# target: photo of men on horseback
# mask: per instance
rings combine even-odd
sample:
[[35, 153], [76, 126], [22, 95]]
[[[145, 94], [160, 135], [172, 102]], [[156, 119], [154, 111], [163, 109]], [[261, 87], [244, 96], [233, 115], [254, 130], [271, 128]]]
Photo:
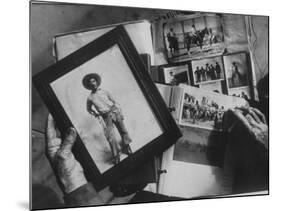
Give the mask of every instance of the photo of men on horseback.
[[182, 84], [180, 87], [183, 88], [179, 116], [179, 125], [200, 128], [205, 128], [203, 129], [222, 131], [222, 120], [224, 112], [230, 109], [234, 108], [233, 105], [243, 107], [248, 107], [248, 103], [245, 99], [221, 94], [212, 91], [206, 90], [191, 86]]
[[222, 22], [221, 17], [214, 14], [196, 14], [196, 15], [180, 18], [174, 19], [169, 22], [165, 23], [163, 28], [164, 34], [164, 43], [166, 47], [166, 51], [168, 59], [175, 61], [181, 61], [190, 58], [198, 57], [215, 54], [214, 55], [223, 53], [225, 48], [224, 43], [224, 39]]

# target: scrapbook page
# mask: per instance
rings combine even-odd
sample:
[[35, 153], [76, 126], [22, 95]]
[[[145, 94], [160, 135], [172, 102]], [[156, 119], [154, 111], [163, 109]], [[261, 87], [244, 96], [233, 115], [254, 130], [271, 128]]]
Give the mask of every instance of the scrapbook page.
[[[225, 152], [227, 141], [225, 134], [221, 131], [223, 112], [231, 108], [244, 106], [245, 107], [249, 106], [247, 101], [242, 98], [229, 96], [181, 84], [177, 87], [161, 84], [156, 84], [167, 105], [172, 111], [173, 116], [178, 124], [183, 136], [171, 147], [163, 153], [161, 169], [163, 173], [160, 175], [159, 188], [159, 193], [167, 195], [186, 198], [205, 197], [224, 195], [232, 193], [232, 175], [225, 165]], [[182, 187], [191, 187], [189, 188], [180, 188]]]

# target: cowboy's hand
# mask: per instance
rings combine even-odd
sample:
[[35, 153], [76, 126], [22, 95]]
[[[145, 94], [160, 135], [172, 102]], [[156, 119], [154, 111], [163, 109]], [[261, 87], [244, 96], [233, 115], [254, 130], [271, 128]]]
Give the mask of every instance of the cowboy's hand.
[[226, 114], [226, 116], [224, 119], [224, 128], [229, 129], [227, 130], [231, 129], [231, 124], [232, 126], [234, 122], [237, 122], [245, 127], [245, 128], [250, 134], [250, 135], [254, 137], [256, 141], [260, 142], [263, 145], [268, 149], [268, 127], [265, 116], [257, 109], [251, 107], [247, 108], [240, 107], [242, 108], [237, 108], [233, 110], [229, 110]]
[[65, 193], [69, 193], [82, 186], [86, 184], [87, 182], [86, 178], [85, 178], [83, 170], [79, 162], [75, 158], [71, 150], [76, 140], [77, 134], [74, 128], [70, 128], [63, 141], [59, 136], [56, 129], [54, 120], [50, 114], [48, 117], [46, 131], [46, 139], [47, 151], [49, 159], [55, 170], [58, 177], [63, 184], [63, 188]]

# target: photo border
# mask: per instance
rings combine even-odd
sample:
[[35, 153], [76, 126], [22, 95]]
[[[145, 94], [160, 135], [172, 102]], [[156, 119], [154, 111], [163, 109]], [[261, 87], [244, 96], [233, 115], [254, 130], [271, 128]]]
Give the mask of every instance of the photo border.
[[186, 73], [187, 75], [187, 80], [186, 84], [189, 85], [191, 85], [191, 81], [190, 68], [190, 62], [181, 62], [173, 64], [168, 64], [160, 65], [159, 68], [163, 75], [162, 78], [163, 78], [163, 82], [158, 82], [156, 83], [161, 83], [171, 85], [173, 84], [166, 82], [165, 73], [165, 68], [173, 68], [185, 66], [187, 67]]
[[73, 125], [71, 121], [59, 101], [50, 84], [54, 81], [82, 65], [89, 60], [95, 57], [117, 44], [121, 51], [132, 73], [145, 97], [163, 132], [162, 134], [138, 150], [130, 156], [126, 158], [120, 163], [101, 174], [78, 134], [77, 141], [74, 146], [73, 151], [74, 155], [80, 162], [84, 170], [87, 180], [92, 182], [97, 191], [101, 190], [108, 185], [112, 184], [133, 170], [142, 163], [165, 150], [174, 143], [181, 135], [180, 131], [168, 109], [165, 103], [148, 73], [145, 66], [124, 27], [120, 25], [97, 39], [93, 41], [49, 67], [33, 77], [33, 83], [55, 120], [59, 130], [64, 134]]

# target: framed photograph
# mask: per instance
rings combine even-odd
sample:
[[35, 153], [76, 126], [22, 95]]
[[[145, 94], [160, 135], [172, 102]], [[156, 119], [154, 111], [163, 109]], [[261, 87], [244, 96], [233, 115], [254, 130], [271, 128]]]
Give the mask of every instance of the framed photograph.
[[221, 16], [214, 14], [201, 14], [200, 13], [181, 17], [174, 18], [167, 21], [163, 24], [163, 29], [164, 45], [166, 49], [166, 53], [167, 57], [170, 62], [177, 62], [187, 60], [198, 57], [202, 58], [206, 56], [222, 54], [225, 49], [223, 27]]
[[225, 111], [231, 108], [243, 106], [247, 108], [248, 104], [244, 99], [230, 96], [224, 95], [210, 91], [205, 91], [205, 90], [189, 86], [185, 86], [183, 93], [180, 111], [179, 124], [183, 126], [188, 126], [192, 127], [203, 128], [211, 130], [222, 131], [222, 119]]
[[88, 179], [92, 181], [96, 189], [99, 190], [113, 183], [156, 154], [162, 152], [174, 143], [181, 135], [160, 94], [151, 79], [138, 53], [123, 26], [119, 26], [71, 54], [45, 70], [33, 77], [33, 82], [55, 120], [62, 134], [70, 127], [74, 127], [78, 133], [78, 140], [74, 149], [75, 155], [82, 165]]
[[247, 61], [246, 53], [242, 52], [243, 53], [232, 54], [224, 56], [223, 55], [224, 67], [225, 65], [226, 78], [228, 89], [239, 89], [243, 87], [249, 86], [249, 76], [250, 70]]
[[198, 60], [194, 60], [190, 63], [192, 63], [192, 70], [194, 82], [195, 86], [196, 85], [213, 82], [224, 80], [224, 72], [222, 59], [219, 55], [219, 57], [214, 57], [203, 59]]
[[177, 85], [181, 83], [190, 84], [189, 76], [188, 71], [188, 66], [187, 64], [185, 65], [173, 66], [167, 67], [163, 67], [164, 76], [165, 80], [165, 83], [168, 84]]

